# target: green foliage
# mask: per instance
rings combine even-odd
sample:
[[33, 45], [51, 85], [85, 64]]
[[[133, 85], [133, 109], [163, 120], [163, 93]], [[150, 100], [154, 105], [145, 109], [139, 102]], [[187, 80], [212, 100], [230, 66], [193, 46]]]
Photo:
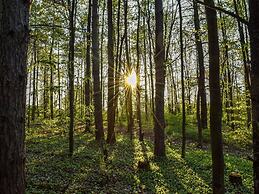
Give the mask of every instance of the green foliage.
[[[180, 152], [179, 145], [168, 140], [167, 145], [167, 158], [154, 159], [153, 154], [153, 144], [146, 140], [143, 144], [137, 140], [130, 141], [126, 136], [118, 135], [117, 142], [114, 146], [107, 146], [108, 152], [108, 161], [105, 161], [101, 150], [91, 134], [84, 133], [80, 130], [76, 130], [75, 137], [75, 151], [72, 158], [69, 157], [68, 148], [67, 131], [55, 121], [44, 121], [44, 123], [40, 126], [27, 130], [26, 146], [27, 152], [26, 168], [27, 182], [26, 193], [79, 193], [183, 193], [211, 193], [211, 152], [204, 150], [199, 150], [190, 145], [188, 146], [185, 160], [180, 157]], [[229, 172], [236, 171], [242, 175], [244, 186], [235, 190], [227, 180], [226, 185], [228, 193], [240, 192], [247, 193], [252, 193], [252, 166], [251, 162], [239, 156], [226, 153], [225, 158], [226, 169], [225, 174], [227, 179]], [[150, 164], [150, 170], [142, 170], [138, 168], [138, 161], [148, 161]]]

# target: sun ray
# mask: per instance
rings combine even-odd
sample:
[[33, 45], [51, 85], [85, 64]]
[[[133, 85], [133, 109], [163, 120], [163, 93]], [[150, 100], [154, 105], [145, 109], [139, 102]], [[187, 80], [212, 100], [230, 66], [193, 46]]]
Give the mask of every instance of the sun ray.
[[127, 74], [125, 78], [125, 82], [126, 86], [130, 86], [132, 88], [136, 88], [137, 82], [137, 76], [135, 71], [133, 70], [128, 74]]

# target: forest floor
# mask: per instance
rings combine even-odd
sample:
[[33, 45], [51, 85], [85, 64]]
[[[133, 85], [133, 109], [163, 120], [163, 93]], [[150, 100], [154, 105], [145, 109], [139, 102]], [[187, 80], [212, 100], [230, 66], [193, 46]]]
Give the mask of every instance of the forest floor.
[[[27, 129], [26, 145], [27, 153], [26, 168], [27, 184], [26, 193], [44, 193], [48, 194], [55, 193], [123, 193], [191, 193], [195, 194], [204, 193], [211, 193], [211, 152], [207, 149], [199, 149], [190, 141], [187, 145], [186, 158], [182, 159], [180, 155], [180, 145], [177, 139], [168, 138], [166, 143], [167, 145], [167, 157], [162, 159], [154, 159], [153, 154], [153, 145], [150, 140], [146, 140], [142, 143], [136, 139], [132, 141], [123, 133], [118, 133], [116, 145], [107, 147], [108, 151], [108, 161], [104, 160], [103, 154], [98, 145], [94, 140], [94, 135], [83, 132], [83, 128], [77, 128], [75, 132], [75, 148], [73, 157], [69, 157], [68, 152], [68, 137], [65, 129], [58, 125], [40, 125]], [[227, 193], [252, 193], [252, 162], [246, 158], [246, 154], [241, 151], [237, 154], [229, 150], [225, 155], [225, 171], [226, 189]], [[228, 175], [232, 172], [238, 172], [242, 175], [243, 185], [238, 187], [232, 186], [228, 179]], [[139, 161], [144, 162], [144, 169], [139, 168]], [[147, 164], [143, 161], [149, 161]]]

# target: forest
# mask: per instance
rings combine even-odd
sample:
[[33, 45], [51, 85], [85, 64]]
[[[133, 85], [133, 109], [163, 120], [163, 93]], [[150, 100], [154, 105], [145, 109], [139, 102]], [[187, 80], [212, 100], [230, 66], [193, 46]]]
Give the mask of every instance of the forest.
[[209, 193], [218, 194], [229, 193], [238, 194], [259, 193], [259, 0], [0, 0], [0, 194], [48, 194], [129, 193], [165, 193], [198, 194]]

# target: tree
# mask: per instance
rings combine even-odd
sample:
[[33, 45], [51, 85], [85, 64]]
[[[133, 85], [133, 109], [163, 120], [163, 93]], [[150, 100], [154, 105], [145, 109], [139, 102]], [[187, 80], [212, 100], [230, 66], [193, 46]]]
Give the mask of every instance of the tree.
[[185, 106], [185, 94], [184, 69], [184, 61], [183, 56], [184, 52], [183, 43], [183, 29], [182, 24], [183, 20], [182, 15], [181, 1], [179, 0], [178, 1], [179, 8], [180, 32], [180, 50], [181, 70], [181, 79], [182, 97], [182, 150], [181, 155], [183, 159], [185, 156], [186, 138], [186, 123]]
[[100, 78], [99, 71], [100, 73], [99, 53], [99, 38], [98, 25], [99, 21], [98, 10], [98, 0], [93, 0], [92, 11], [92, 66], [93, 81], [94, 99], [94, 111], [95, 123], [96, 133], [95, 131], [96, 140], [100, 142], [104, 139], [103, 121], [102, 110], [102, 92], [100, 86]]
[[72, 0], [71, 4], [69, 4], [69, 28], [70, 32], [69, 47], [69, 54], [68, 67], [69, 87], [69, 116], [70, 120], [69, 125], [69, 152], [71, 156], [73, 154], [74, 144], [74, 111], [75, 113], [74, 106], [74, 53], [75, 33], [75, 15], [76, 5], [75, 0]]
[[29, 5], [27, 1], [1, 0], [0, 3], [1, 7], [0, 28], [0, 105], [0, 162], [0, 189], [1, 193], [8, 193], [13, 194], [18, 193], [25, 194], [25, 174], [24, 170], [25, 158], [24, 142], [25, 134], [25, 121], [26, 85], [27, 49], [29, 34]]
[[[127, 62], [126, 67], [129, 74], [131, 73], [133, 69], [130, 60], [129, 48], [128, 31], [128, 0], [124, 0], [124, 31], [125, 43], [126, 61]], [[133, 137], [133, 131], [134, 123], [132, 107], [132, 87], [127, 87], [126, 94], [127, 115], [128, 123], [128, 130], [131, 140]]]
[[113, 21], [112, 16], [113, 18], [113, 7], [112, 0], [107, 0], [108, 18], [108, 46], [107, 44], [108, 52], [108, 104], [107, 117], [108, 127], [107, 142], [111, 144], [115, 143], [116, 141], [114, 128], [115, 124], [115, 111], [114, 106], [115, 102], [114, 89], [115, 84], [114, 75], [114, 55], [113, 36]]
[[259, 2], [256, 0], [250, 0], [249, 3], [250, 18], [249, 29], [250, 36], [251, 58], [251, 82], [252, 116], [253, 138], [253, 149], [254, 159], [253, 163], [254, 177], [254, 193], [259, 193], [259, 122], [259, 68], [259, 55], [258, 57], [259, 49], [259, 12], [258, 14], [259, 6]]
[[156, 22], [155, 33], [156, 36], [155, 41], [155, 76], [156, 80], [155, 85], [156, 86], [155, 93], [155, 102], [154, 125], [154, 133], [155, 137], [154, 148], [154, 155], [157, 156], [165, 156], [165, 137], [164, 130], [165, 126], [164, 113], [164, 99], [165, 77], [165, 73], [164, 58], [165, 53], [163, 39], [163, 7], [162, 0], [155, 0], [155, 24]]
[[[209, 52], [209, 77], [210, 99], [210, 127], [211, 141], [212, 159], [212, 163], [213, 179], [212, 181], [213, 193], [218, 193], [216, 194], [224, 193], [224, 158], [223, 154], [222, 133], [221, 129], [222, 121], [222, 114], [220, 84], [220, 79], [219, 74], [220, 76], [219, 51], [218, 31], [217, 22], [217, 18], [216, 11], [207, 7], [206, 8], [206, 15], [208, 27]], [[205, 0], [204, 2], [210, 6], [214, 6], [214, 0]]]
[[91, 38], [91, 34], [90, 36], [91, 30], [91, 5], [91, 0], [89, 0], [88, 9], [87, 34], [86, 41], [87, 45], [86, 50], [86, 62], [85, 79], [85, 97], [86, 115], [86, 126], [85, 131], [89, 131], [90, 129], [91, 122], [90, 117], [90, 87], [91, 69], [91, 65], [90, 52], [90, 48], [91, 42], [90, 44]]
[[143, 141], [142, 123], [141, 116], [141, 95], [140, 78], [140, 47], [139, 43], [140, 29], [140, 25], [141, 11], [140, 2], [138, 1], [138, 15], [137, 32], [137, 39], [136, 43], [137, 57], [137, 65], [136, 69], [137, 79], [136, 93], [137, 109], [137, 116], [139, 132], [139, 140], [142, 141]]
[[207, 127], [207, 103], [206, 96], [205, 81], [205, 77], [204, 58], [203, 49], [201, 37], [201, 32], [198, 8], [198, 3], [194, 0], [193, 1], [194, 16], [195, 36], [195, 40], [197, 53], [199, 74], [198, 79], [198, 96], [200, 103], [197, 104], [197, 109], [201, 109], [198, 115], [199, 118], [200, 116], [200, 123], [197, 125], [200, 125], [199, 132], [199, 146], [202, 146], [202, 130]]

